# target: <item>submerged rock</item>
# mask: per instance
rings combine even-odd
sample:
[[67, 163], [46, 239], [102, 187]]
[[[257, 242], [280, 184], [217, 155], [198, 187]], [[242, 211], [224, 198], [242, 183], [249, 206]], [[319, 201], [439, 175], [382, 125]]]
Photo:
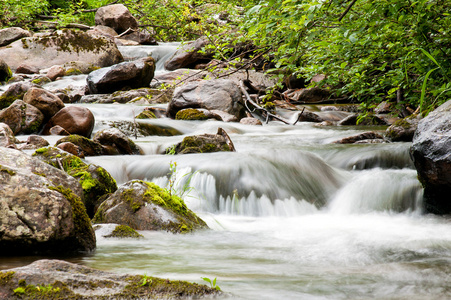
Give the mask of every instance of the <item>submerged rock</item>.
[[411, 156], [417, 169], [418, 177], [424, 188], [424, 204], [427, 212], [439, 214], [451, 214], [451, 114], [451, 100], [449, 100], [419, 122], [418, 127], [413, 139], [413, 144], [410, 149]]
[[194, 230], [208, 228], [204, 221], [198, 217], [190, 210], [186, 206], [183, 200], [175, 195], [171, 195], [168, 191], [163, 189], [152, 183], [139, 180], [132, 180], [119, 187], [117, 191], [106, 199], [100, 206], [93, 220], [94, 223], [112, 223], [130, 226], [132, 228], [138, 230], [162, 230], [177, 233], [181, 233], [190, 232]]
[[64, 172], [17, 150], [0, 148], [0, 255], [27, 255], [56, 254], [60, 255], [84, 251], [91, 251], [95, 249], [95, 235], [82, 201], [83, 193], [79, 182]]
[[173, 281], [145, 275], [116, 274], [109, 272], [94, 269], [60, 260], [53, 260], [43, 259], [26, 266], [2, 271], [0, 275], [1, 282], [0, 289], [0, 296], [4, 299], [47, 299], [60, 300], [73, 299], [96, 300], [106, 299], [113, 300], [152, 299], [200, 299], [208, 296], [212, 296], [222, 293], [208, 286], [184, 281]]

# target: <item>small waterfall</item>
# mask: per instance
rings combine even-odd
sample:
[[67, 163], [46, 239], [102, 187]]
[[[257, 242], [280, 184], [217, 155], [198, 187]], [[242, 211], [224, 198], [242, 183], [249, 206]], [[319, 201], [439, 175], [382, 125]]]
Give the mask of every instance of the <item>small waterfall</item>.
[[408, 169], [396, 170], [390, 170], [374, 169], [372, 170], [358, 172], [346, 185], [342, 187], [331, 201], [329, 208], [330, 212], [343, 214], [356, 213], [366, 213], [376, 211], [390, 211], [394, 212], [413, 211], [421, 211], [421, 204], [423, 191], [421, 186], [416, 177], [416, 171]]
[[180, 46], [180, 42], [175, 42], [173, 43], [159, 43], [159, 45], [151, 46], [118, 46], [118, 48], [121, 53], [126, 61], [134, 60], [145, 57], [150, 56], [154, 58], [156, 63], [156, 73], [165, 72], [164, 64], [177, 50]]

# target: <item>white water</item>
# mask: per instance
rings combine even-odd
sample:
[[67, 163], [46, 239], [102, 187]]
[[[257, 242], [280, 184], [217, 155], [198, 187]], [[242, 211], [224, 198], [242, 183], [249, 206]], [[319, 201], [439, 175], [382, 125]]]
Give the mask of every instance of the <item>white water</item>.
[[[337, 145], [330, 142], [365, 131], [369, 128], [335, 127], [317, 128], [306, 122], [291, 126], [275, 122], [262, 126], [247, 126], [234, 123], [183, 121], [160, 119], [147, 121], [154, 124], [178, 129], [184, 135], [169, 137], [152, 136], [135, 140], [145, 151], [145, 156], [116, 156], [88, 157], [88, 161], [105, 167], [120, 184], [132, 179], [151, 180], [162, 186], [167, 185], [170, 162], [177, 162], [177, 189], [182, 192], [182, 186], [190, 177], [192, 189], [185, 195], [186, 204], [206, 221], [211, 229], [186, 235], [176, 235], [159, 232], [140, 232], [146, 237], [141, 240], [105, 239], [99, 230], [97, 250], [93, 255], [77, 259], [77, 262], [96, 268], [122, 273], [144, 274], [203, 283], [201, 277], [217, 278], [217, 283], [226, 293], [227, 299], [451, 299], [451, 229], [450, 218], [424, 215], [421, 210], [422, 189], [408, 155], [409, 143], [370, 145]], [[218, 127], [225, 128], [235, 144], [237, 152], [170, 156], [160, 154], [168, 147], [182, 140], [185, 135], [215, 133]], [[132, 120], [144, 107], [129, 105], [87, 105], [93, 112], [97, 120]], [[24, 259], [18, 262], [8, 260], [9, 264], [25, 263]], [[97, 124], [95, 130], [99, 130], [103, 127]]]
[[[232, 123], [163, 120], [150, 121], [179, 129], [183, 136], [138, 138], [137, 142], [147, 153], [142, 156], [89, 157], [88, 161], [102, 165], [121, 183], [134, 179], [152, 180], [163, 187], [168, 183], [169, 163], [177, 162], [178, 191], [190, 177], [191, 189], [185, 196], [186, 203], [207, 222], [211, 229], [183, 236], [157, 232], [140, 232], [146, 237], [142, 240], [129, 240], [106, 239], [99, 234], [96, 254], [82, 259], [81, 263], [97, 268], [127, 273], [144, 274], [203, 283], [201, 277], [217, 278], [217, 284], [228, 293], [224, 298], [231, 299], [447, 299], [451, 297], [451, 230], [449, 218], [425, 215], [421, 211], [422, 189], [408, 156], [409, 143], [369, 145], [342, 145], [328, 144], [334, 140], [367, 130], [351, 128], [318, 128], [306, 123], [291, 126], [275, 123], [262, 126], [248, 126]], [[218, 127], [223, 127], [234, 141], [237, 152], [181, 155], [172, 156], [159, 154], [167, 147], [182, 140], [185, 135], [216, 132]], [[110, 117], [110, 106], [95, 106], [93, 110], [99, 120]], [[125, 110], [121, 110], [124, 119], [132, 118]]]

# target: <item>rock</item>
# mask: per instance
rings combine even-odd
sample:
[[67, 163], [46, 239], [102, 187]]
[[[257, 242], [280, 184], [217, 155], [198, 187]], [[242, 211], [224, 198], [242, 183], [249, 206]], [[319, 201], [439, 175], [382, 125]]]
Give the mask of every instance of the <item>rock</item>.
[[360, 141], [367, 140], [375, 140], [375, 139], [384, 141], [383, 140], [383, 136], [375, 132], [366, 132], [353, 136], [344, 138], [340, 140], [334, 142], [332, 143], [339, 144], [351, 144], [356, 143]]
[[183, 109], [177, 112], [176, 116], [175, 117], [176, 120], [205, 120], [209, 118], [202, 110], [195, 109], [191, 108], [186, 108], [188, 109]]
[[386, 121], [382, 118], [378, 116], [374, 115], [369, 115], [359, 120], [359, 115], [357, 114], [352, 114], [354, 115], [350, 115], [347, 117], [338, 122], [338, 125], [342, 126], [351, 125], [388, 125]]
[[325, 120], [318, 115], [312, 112], [304, 111], [298, 115], [298, 122], [311, 122], [320, 123], [324, 121]]
[[242, 118], [240, 121], [241, 124], [248, 125], [262, 125], [262, 122], [258, 119], [251, 117], [245, 117], [247, 118]]
[[56, 168], [60, 168], [68, 174], [78, 180], [83, 190], [83, 202], [89, 217], [91, 218], [94, 216], [95, 210], [100, 204], [104, 195], [115, 192], [118, 189], [115, 181], [105, 169], [97, 165], [85, 163], [78, 157], [54, 147], [38, 149], [33, 155], [35, 157], [43, 161]]
[[35, 85], [29, 83], [17, 82], [19, 83], [12, 84], [0, 97], [0, 109], [6, 108], [7, 107], [12, 104], [15, 100], [19, 99], [23, 99], [23, 97], [28, 90], [35, 86]]
[[27, 139], [27, 140], [24, 144], [20, 144], [18, 147], [19, 150], [35, 150], [40, 148], [45, 147], [49, 145], [48, 141], [41, 137], [42, 136], [34, 135], [30, 135]]
[[175, 128], [156, 123], [154, 124], [139, 121], [135, 122], [129, 121], [103, 121], [99, 124], [109, 126], [113, 128], [117, 128], [121, 130], [127, 136], [135, 136], [139, 137], [148, 136], [173, 136], [182, 134], [183, 133], [176, 129]]
[[15, 142], [16, 144], [16, 139], [13, 132], [10, 127], [6, 124], [4, 123], [0, 123], [0, 147], [14, 148], [16, 147]]
[[[108, 238], [143, 238], [143, 235], [139, 234], [136, 230], [126, 225], [117, 225], [111, 233], [107, 235], [103, 235], [103, 237]], [[98, 225], [96, 226], [100, 226], [102, 225]]]
[[393, 142], [397, 142], [402, 141], [407, 142], [411, 142], [418, 125], [420, 118], [418, 115], [411, 115], [411, 116], [401, 119], [397, 121], [386, 129], [385, 136], [387, 139]]
[[151, 56], [131, 62], [125, 62], [109, 67], [97, 70], [90, 73], [87, 78], [87, 83], [90, 93], [94, 94], [111, 93], [126, 87], [129, 88], [134, 88], [149, 87], [151, 81], [154, 75], [155, 67], [155, 62]]
[[51, 81], [47, 76], [41, 75], [39, 75], [31, 81], [33, 83], [41, 87], [46, 84], [51, 82]]
[[451, 145], [451, 100], [448, 101], [432, 112], [425, 118], [420, 121], [413, 139], [413, 143], [410, 149], [410, 153], [418, 173], [418, 177], [424, 188], [424, 199], [425, 211], [438, 214], [451, 214], [451, 208]]
[[[157, 117], [156, 115], [151, 108], [147, 107], [144, 110], [136, 116], [136, 119], [156, 119]], [[165, 111], [166, 112], [163, 108], [163, 113], [160, 115], [165, 115]]]
[[95, 70], [99, 69], [100, 67], [93, 64], [93, 63], [82, 61], [71, 61], [63, 64], [63, 68], [64, 67], [66, 71], [65, 76], [77, 75], [82, 74], [88, 74]]
[[65, 76], [66, 72], [66, 69], [62, 66], [58, 65], [54, 65], [56, 66], [53, 66], [48, 70], [46, 75], [51, 81], [55, 81], [58, 77], [62, 77]]
[[122, 33], [128, 29], [138, 29], [138, 21], [123, 4], [115, 4], [113, 5], [103, 6], [98, 9], [95, 15], [95, 24], [100, 25], [107, 26], [113, 28], [118, 34]]
[[25, 94], [23, 98], [24, 102], [33, 106], [40, 110], [43, 113], [45, 122], [52, 117], [60, 110], [65, 106], [61, 99], [57, 96], [51, 93], [46, 90], [39, 88], [30, 88]]
[[0, 47], [5, 46], [15, 41], [25, 37], [31, 37], [32, 33], [19, 27], [12, 27], [8, 28], [2, 29], [0, 31]]
[[374, 110], [375, 113], [378, 114], [388, 114], [394, 111], [395, 110], [394, 103], [385, 101], [382, 101]]
[[[48, 130], [48, 133], [51, 135], [56, 135], [69, 136], [70, 134], [69, 132], [59, 125], [56, 125], [52, 127]], [[68, 152], [70, 152], [69, 150]]]
[[156, 89], [146, 88], [141, 88], [125, 91], [117, 91], [111, 94], [97, 94], [87, 95], [83, 96], [80, 100], [81, 103], [126, 103], [131, 102], [137, 99], [145, 99], [145, 104], [168, 103], [170, 99], [168, 97], [164, 91]]
[[92, 64], [98, 67], [104, 67], [113, 65], [123, 61], [122, 56], [114, 42], [104, 37], [90, 35], [82, 31], [63, 29], [65, 30], [55, 32], [41, 36], [24, 38], [18, 41], [11, 43], [8, 47], [0, 48], [0, 57], [7, 57], [7, 63], [12, 70], [16, 70], [19, 65], [24, 64], [41, 69], [49, 68], [54, 65], [62, 65], [67, 62], [76, 61], [84, 61]]
[[141, 45], [158, 45], [158, 44], [154, 38], [153, 38], [149, 32], [145, 31], [137, 30], [135, 30], [127, 34], [121, 36], [121, 39], [130, 40], [128, 41], [133, 41]]
[[331, 95], [329, 91], [327, 90], [316, 87], [312, 87], [314, 88], [306, 88], [294, 90], [288, 90], [283, 93], [286, 97], [293, 101], [300, 103], [320, 103], [329, 100], [329, 99]]
[[167, 86], [178, 85], [182, 83], [185, 84], [190, 82], [202, 80], [207, 78], [210, 73], [206, 71], [202, 71], [183, 68], [184, 69], [178, 69], [174, 71], [170, 72], [166, 72], [160, 73], [155, 75], [154, 79], [150, 87], [157, 88], [163, 86], [161, 85]]
[[109, 146], [114, 148], [119, 154], [123, 154], [136, 155], [143, 154], [142, 150], [130, 139], [120, 130], [116, 128], [111, 128], [107, 129], [104, 129], [97, 132], [96, 133], [93, 138], [93, 141], [101, 144], [104, 146]]
[[8, 81], [12, 76], [12, 72], [11, 70], [4, 60], [0, 58], [0, 83]]
[[0, 226], [0, 255], [41, 255], [45, 254], [60, 255], [79, 252], [88, 252], [95, 249], [95, 236], [81, 199], [82, 195], [82, 189], [79, 182], [64, 172], [19, 151], [0, 147], [0, 218], [2, 226]]
[[[147, 299], [197, 299], [212, 298], [222, 293], [214, 288], [184, 281], [172, 281], [144, 275], [116, 274], [87, 267], [60, 260], [52, 260], [44, 259], [38, 260], [27, 266], [0, 271], [1, 280], [0, 293], [3, 299], [73, 299], [98, 300], [103, 299], [118, 300]], [[17, 293], [17, 288], [23, 288], [24, 294]]]
[[163, 230], [175, 233], [181, 233], [190, 232], [194, 230], [208, 228], [204, 221], [199, 218], [190, 210], [186, 206], [183, 200], [175, 195], [171, 195], [165, 190], [152, 183], [139, 180], [132, 180], [119, 187], [117, 191], [106, 199], [100, 206], [93, 220], [94, 223], [112, 223], [126, 225], [136, 230]]
[[166, 70], [173, 71], [177, 69], [184, 68], [194, 68], [195, 64], [204, 63], [210, 61], [212, 57], [211, 53], [206, 54], [198, 52], [209, 43], [208, 39], [206, 37], [202, 37], [192, 42], [185, 45], [180, 49], [176, 51], [172, 57], [164, 64]]
[[208, 80], [197, 82], [191, 82], [176, 88], [172, 99], [168, 106], [168, 115], [173, 118], [174, 118], [178, 111], [187, 108], [203, 108], [209, 110], [220, 110], [235, 116], [238, 120], [245, 116], [245, 109], [243, 104], [241, 90], [232, 80], [223, 80], [219, 79], [217, 80]]
[[73, 134], [72, 135], [64, 137], [58, 140], [55, 144], [56, 148], [59, 144], [63, 143], [68, 142], [72, 143], [77, 146], [82, 150], [84, 156], [95, 156], [104, 155], [104, 151], [102, 145], [87, 138], [79, 135]]
[[111, 39], [114, 39], [118, 34], [114, 29], [108, 26], [101, 25], [97, 25], [91, 29], [87, 31], [87, 33], [95, 35], [101, 35], [107, 37]]
[[31, 66], [27, 64], [21, 64], [17, 67], [16, 72], [16, 73], [25, 74], [38, 74], [40, 70], [39, 68], [35, 66]]
[[67, 106], [58, 111], [47, 123], [44, 128], [42, 134], [46, 135], [50, 133], [50, 129], [55, 126], [59, 126], [65, 129], [68, 133], [80, 135], [88, 138], [90, 137], [95, 124], [95, 120], [94, 116], [91, 111], [87, 108], [79, 106]]
[[204, 135], [189, 136], [185, 137], [182, 142], [175, 145], [174, 150], [175, 154], [205, 153], [225, 151], [235, 151], [230, 146], [227, 139], [223, 136], [219, 134], [202, 134]]
[[0, 111], [0, 122], [7, 123], [15, 135], [20, 134], [25, 134], [38, 133], [44, 120], [44, 116], [43, 113], [32, 105], [28, 104], [21, 100], [15, 100], [9, 107], [4, 109]]
[[58, 144], [57, 148], [76, 156], [80, 158], [85, 158], [84, 154], [81, 148], [78, 146], [70, 142], [65, 142]]

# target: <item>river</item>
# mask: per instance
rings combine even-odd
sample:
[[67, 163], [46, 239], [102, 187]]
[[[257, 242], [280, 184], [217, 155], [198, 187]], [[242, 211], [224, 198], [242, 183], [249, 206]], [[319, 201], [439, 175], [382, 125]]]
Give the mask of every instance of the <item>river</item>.
[[[343, 145], [330, 143], [338, 139], [378, 128], [362, 127], [317, 127], [310, 123], [301, 122], [293, 126], [275, 122], [259, 126], [213, 121], [179, 121], [166, 119], [140, 121], [180, 130], [181, 135], [166, 137], [159, 136], [139, 137], [135, 141], [146, 153], [142, 156], [112, 156], [88, 157], [87, 161], [105, 167], [120, 184], [132, 179], [153, 181], [161, 186], [167, 186], [170, 163], [177, 163], [175, 191], [182, 193], [188, 206], [208, 223], [210, 229], [180, 236], [163, 232], [140, 232], [145, 238], [138, 240], [102, 238], [107, 226], [97, 231], [97, 250], [92, 255], [68, 259], [95, 268], [121, 273], [143, 274], [202, 283], [201, 277], [217, 278], [217, 285], [226, 293], [224, 299], [451, 299], [451, 227], [450, 218], [424, 214], [421, 209], [422, 189], [409, 156], [410, 143]], [[216, 132], [219, 127], [225, 129], [234, 143], [237, 152], [176, 155], [162, 155], [166, 148], [182, 140], [184, 136]], [[97, 131], [105, 126], [102, 121], [119, 120], [131, 121], [145, 107], [136, 105], [104, 104], [83, 104], [95, 114]], [[37, 258], [12, 258], [0, 260], [0, 267], [23, 264]], [[182, 187], [189, 183], [189, 189]]]

